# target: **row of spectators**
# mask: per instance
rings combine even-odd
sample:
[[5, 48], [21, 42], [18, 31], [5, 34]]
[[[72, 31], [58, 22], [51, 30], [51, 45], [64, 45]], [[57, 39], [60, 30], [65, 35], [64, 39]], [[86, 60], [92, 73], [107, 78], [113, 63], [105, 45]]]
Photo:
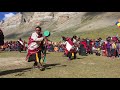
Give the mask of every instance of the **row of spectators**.
[[[85, 38], [87, 39], [82, 38], [84, 39], [77, 38], [77, 35], [76, 38], [72, 38], [70, 39], [74, 39], [75, 47], [76, 45], [76, 50], [79, 54], [80, 55], [86, 55], [95, 53], [97, 56], [101, 56], [100, 55], [114, 58], [116, 57], [120, 57], [120, 41], [118, 37], [107, 37], [106, 40], [102, 40], [102, 38], [94, 39]], [[4, 43], [4, 50], [7, 51], [19, 51], [19, 52], [23, 51], [27, 51], [27, 47], [28, 45], [26, 41], [22, 41], [21, 37], [18, 41], [9, 41], [8, 43], [8, 41]], [[65, 43], [64, 41], [56, 42], [49, 41], [49, 43], [47, 45], [47, 51], [50, 52], [64, 52], [65, 48], [64, 43]]]
[[26, 51], [27, 49], [27, 42], [26, 41], [22, 41], [21, 37], [18, 41], [6, 41], [3, 46], [3, 50], [6, 51], [17, 51], [21, 52], [22, 51]]

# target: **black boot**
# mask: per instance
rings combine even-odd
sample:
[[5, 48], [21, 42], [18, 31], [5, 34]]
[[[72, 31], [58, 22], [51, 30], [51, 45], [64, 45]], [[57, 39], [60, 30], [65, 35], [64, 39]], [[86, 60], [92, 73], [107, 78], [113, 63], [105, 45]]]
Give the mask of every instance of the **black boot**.
[[45, 69], [42, 64], [38, 63], [37, 67], [42, 71], [46, 70]]
[[34, 68], [32, 69], [37, 68], [37, 62], [34, 62], [34, 63], [32, 68]]

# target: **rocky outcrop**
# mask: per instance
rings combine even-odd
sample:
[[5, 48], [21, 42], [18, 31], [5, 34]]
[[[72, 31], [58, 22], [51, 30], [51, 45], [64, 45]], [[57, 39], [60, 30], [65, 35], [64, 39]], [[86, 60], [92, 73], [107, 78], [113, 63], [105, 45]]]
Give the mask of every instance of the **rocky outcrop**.
[[21, 24], [22, 16], [23, 15], [19, 13], [5, 20], [2, 24], [3, 27], [8, 27], [6, 28], [10, 27], [14, 27]]
[[21, 20], [21, 24], [29, 23], [32, 18], [33, 18], [34, 12], [20, 12], [21, 16], [22, 14]]
[[115, 23], [116, 20], [120, 18], [120, 12], [20, 12], [15, 15], [9, 18], [4, 21], [0, 21], [0, 28], [4, 28], [4, 31], [5, 35], [10, 35], [8, 34], [16, 33], [17, 35], [28, 34], [28, 32], [33, 32], [31, 31], [35, 28], [34, 27], [39, 25], [40, 26], [44, 29], [43, 30], [47, 29], [51, 31], [52, 32], [58, 32], [66, 30], [73, 28], [76, 29], [77, 32], [90, 30], [97, 29], [101, 27], [103, 28], [104, 27], [110, 26], [110, 25]]

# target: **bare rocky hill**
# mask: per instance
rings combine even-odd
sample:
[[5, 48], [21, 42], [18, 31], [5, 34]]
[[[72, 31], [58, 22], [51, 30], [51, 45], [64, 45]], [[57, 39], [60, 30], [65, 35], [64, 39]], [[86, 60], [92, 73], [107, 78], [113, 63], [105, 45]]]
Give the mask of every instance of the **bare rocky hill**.
[[19, 12], [14, 16], [7, 19], [8, 20], [2, 21], [0, 22], [0, 26], [3, 30], [4, 34], [6, 38], [17, 37], [25, 36], [29, 36], [34, 29], [34, 27], [38, 25], [42, 27], [43, 31], [47, 29], [47, 30], [51, 31], [52, 34], [59, 32], [71, 29], [72, 27], [75, 32], [82, 32], [91, 30], [95, 30], [101, 28], [108, 27], [114, 25], [117, 20], [120, 19], [120, 12]]

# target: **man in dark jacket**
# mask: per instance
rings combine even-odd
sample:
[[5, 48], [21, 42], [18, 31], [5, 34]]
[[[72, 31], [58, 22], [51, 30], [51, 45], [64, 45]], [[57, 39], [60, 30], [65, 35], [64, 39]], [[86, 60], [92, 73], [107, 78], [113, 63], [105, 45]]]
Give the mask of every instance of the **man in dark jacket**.
[[0, 48], [2, 48], [4, 44], [4, 35], [1, 29], [0, 30]]

